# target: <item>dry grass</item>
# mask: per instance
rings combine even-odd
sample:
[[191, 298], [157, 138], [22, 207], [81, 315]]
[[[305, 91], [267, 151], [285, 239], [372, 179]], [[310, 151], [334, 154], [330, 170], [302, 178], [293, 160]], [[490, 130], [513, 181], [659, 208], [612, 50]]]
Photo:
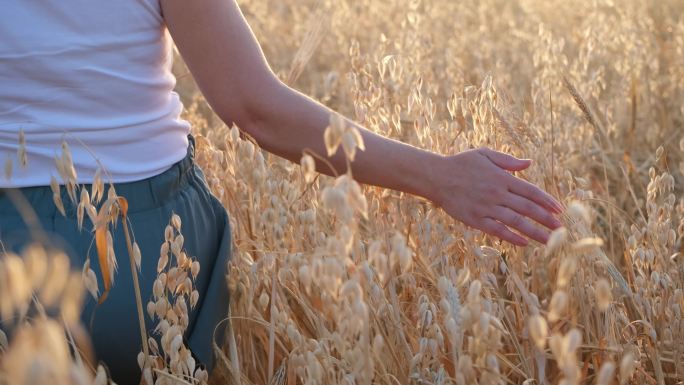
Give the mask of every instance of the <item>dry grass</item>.
[[[264, 152], [213, 116], [179, 61], [179, 88], [198, 139], [198, 157], [213, 191], [231, 211], [235, 248], [229, 279], [231, 294], [231, 330], [210, 383], [277, 384], [684, 384], [684, 107], [684, 7], [680, 1], [596, 0], [377, 1], [243, 0], [241, 4], [274, 69], [285, 80], [377, 132], [445, 154], [483, 145], [534, 159], [534, 167], [521, 175], [561, 198], [567, 208], [562, 229], [554, 233], [548, 245], [513, 248], [457, 223], [430, 203], [394, 192], [360, 186], [346, 174], [337, 179], [314, 175], [306, 156], [301, 168]], [[16, 307], [1, 310], [20, 314], [29, 289], [0, 279], [0, 294], [22, 290]], [[0, 375], [22, 375], [10, 370], [12, 349], [0, 354]], [[54, 335], [55, 325], [37, 322], [35, 335]], [[167, 356], [179, 373], [185, 373], [180, 355]], [[0, 273], [16, 269], [18, 257], [13, 256]], [[79, 367], [77, 358], [64, 360], [65, 367]], [[169, 246], [178, 237], [172, 225]]]
[[[682, 241], [684, 234], [682, 101], [684, 97], [684, 7], [677, 2], [491, 1], [276, 2], [247, 0], [241, 3], [276, 72], [289, 82], [294, 62], [302, 65], [298, 49], [311, 50], [310, 30], [325, 34], [294, 85], [380, 133], [446, 154], [484, 145], [534, 159], [534, 168], [523, 175], [566, 202], [565, 228], [554, 236], [553, 244], [516, 249], [462, 226], [428, 203], [399, 193], [357, 186], [347, 179], [312, 178], [305, 163], [303, 170], [257, 149], [212, 117], [189, 81], [179, 85], [183, 96], [194, 106], [188, 116], [206, 139], [200, 140], [200, 159], [212, 187], [232, 213], [236, 249], [230, 275], [232, 321], [242, 383], [251, 384], [581, 384], [675, 384], [684, 381], [684, 345]], [[308, 20], [316, 7], [323, 7], [332, 19], [324, 29]]]

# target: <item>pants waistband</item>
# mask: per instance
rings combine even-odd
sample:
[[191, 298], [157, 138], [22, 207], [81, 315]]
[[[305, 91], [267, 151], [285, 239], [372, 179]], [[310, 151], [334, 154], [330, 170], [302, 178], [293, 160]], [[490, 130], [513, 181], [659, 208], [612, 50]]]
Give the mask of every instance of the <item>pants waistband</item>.
[[[127, 199], [129, 206], [129, 213], [133, 213], [152, 209], [161, 206], [167, 201], [176, 196], [188, 183], [204, 178], [195, 171], [194, 162], [195, 141], [193, 137], [188, 135], [189, 143], [186, 157], [173, 165], [161, 174], [138, 181], [113, 184], [117, 195]], [[53, 193], [50, 186], [38, 186], [12, 189], [21, 193], [39, 217], [60, 215], [53, 201]], [[0, 189], [0, 215], [20, 215], [8, 194], [8, 189]], [[60, 194], [67, 217], [75, 217], [77, 208], [70, 200], [67, 190], [64, 186], [60, 186]], [[92, 184], [79, 185], [85, 187], [92, 195]], [[111, 185], [105, 183], [104, 200]]]

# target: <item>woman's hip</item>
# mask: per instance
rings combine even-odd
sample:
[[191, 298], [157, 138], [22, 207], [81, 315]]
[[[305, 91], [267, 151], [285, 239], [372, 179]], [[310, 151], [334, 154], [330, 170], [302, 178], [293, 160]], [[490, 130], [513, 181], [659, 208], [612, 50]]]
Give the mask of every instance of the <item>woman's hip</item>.
[[[200, 263], [200, 271], [193, 283], [200, 296], [196, 311], [191, 311], [188, 316], [187, 338], [201, 361], [211, 364], [211, 340], [216, 324], [224, 318], [228, 308], [228, 294], [225, 276], [231, 248], [229, 219], [225, 210], [209, 190], [201, 171], [194, 161], [194, 142], [191, 138], [187, 156], [162, 174], [145, 180], [113, 185], [116, 193], [128, 201], [128, 221], [133, 239], [141, 250], [141, 265], [139, 276], [143, 305], [154, 300], [152, 289], [158, 274], [158, 264], [161, 246], [165, 241], [165, 229], [175, 213], [182, 221], [183, 248], [188, 255]], [[83, 314], [83, 320], [90, 332], [99, 358], [109, 366], [115, 380], [121, 383], [140, 375], [136, 359], [141, 348], [134, 288], [123, 227], [120, 220], [118, 225], [110, 228], [119, 267], [114, 279], [114, 284], [106, 300], [98, 306], [92, 297], [86, 304]], [[70, 256], [73, 269], [81, 269], [87, 259], [98, 277], [100, 294], [103, 290], [101, 270], [93, 239], [92, 224], [86, 215], [83, 231], [78, 229], [78, 209], [70, 202], [64, 187], [60, 193], [65, 207], [65, 217], [56, 209], [50, 187], [32, 187], [18, 190], [35, 212], [43, 232], [47, 233], [53, 246], [65, 249]], [[6, 249], [17, 252], [34, 239], [9, 193], [0, 189], [0, 240]], [[146, 313], [147, 332], [151, 333], [156, 325]], [[92, 192], [92, 185], [83, 186]]]

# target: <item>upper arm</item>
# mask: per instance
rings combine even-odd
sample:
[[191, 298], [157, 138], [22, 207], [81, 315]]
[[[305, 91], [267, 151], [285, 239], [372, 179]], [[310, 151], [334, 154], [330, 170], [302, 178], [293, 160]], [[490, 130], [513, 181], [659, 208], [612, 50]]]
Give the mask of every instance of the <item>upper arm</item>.
[[271, 70], [255, 37], [240, 10], [235, 0], [161, 0], [162, 8], [165, 21], [172, 37], [207, 101], [222, 119], [240, 124], [242, 120], [249, 119], [250, 108], [253, 104], [263, 100], [279, 82]]

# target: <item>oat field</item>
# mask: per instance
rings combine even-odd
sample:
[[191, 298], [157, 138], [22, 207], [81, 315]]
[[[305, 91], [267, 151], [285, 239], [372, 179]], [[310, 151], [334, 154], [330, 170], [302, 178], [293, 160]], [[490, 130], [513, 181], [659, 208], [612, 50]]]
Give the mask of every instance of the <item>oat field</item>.
[[[273, 68], [285, 81], [379, 133], [448, 155], [482, 145], [534, 159], [534, 167], [523, 176], [545, 188], [565, 203], [564, 229], [555, 233], [549, 244], [516, 249], [467, 228], [423, 200], [381, 189], [360, 187], [347, 178], [311, 177], [300, 168], [258, 150], [210, 115], [200, 98], [188, 116], [206, 137], [200, 153], [212, 187], [232, 213], [236, 251], [230, 276], [232, 322], [235, 340], [226, 351], [225, 376], [247, 384], [684, 384], [684, 155], [684, 4], [678, 1], [496, 1], [298, 1], [246, 0], [242, 6]], [[185, 98], [199, 98], [186, 78]]]
[[[275, 72], [286, 82], [376, 132], [447, 155], [483, 145], [534, 160], [533, 166], [520, 176], [541, 186], [564, 203], [563, 227], [553, 233], [548, 245], [510, 246], [459, 223], [427, 201], [396, 192], [359, 185], [341, 169], [337, 178], [315, 174], [305, 158], [301, 167], [264, 152], [236, 127], [226, 127], [211, 111], [179, 58], [176, 63], [177, 84], [198, 142], [198, 158], [210, 186], [230, 212], [235, 246], [227, 283], [231, 292], [230, 333], [215, 347], [218, 363], [209, 384], [327, 385], [399, 384], [472, 385], [684, 384], [684, 4], [679, 0], [242, 0], [240, 4]], [[0, 384], [10, 384], [20, 352], [0, 339]], [[47, 320], [27, 331], [24, 339], [39, 329], [57, 339], [60, 324]], [[178, 363], [182, 350], [163, 359], [170, 373], [185, 373]], [[69, 358], [66, 343], [53, 353], [64, 359], [58, 365], [78, 367], [78, 358]], [[175, 383], [201, 383], [207, 374], [188, 372], [192, 377]], [[61, 302], [75, 319], [79, 300]], [[182, 260], [177, 267], [191, 271], [193, 262]], [[173, 383], [172, 376], [159, 376], [156, 383]], [[171, 242], [180, 228], [171, 221]], [[77, 278], [64, 285], [78, 291]], [[31, 348], [49, 350], [49, 345], [34, 343]], [[107, 383], [101, 374], [93, 383]]]

